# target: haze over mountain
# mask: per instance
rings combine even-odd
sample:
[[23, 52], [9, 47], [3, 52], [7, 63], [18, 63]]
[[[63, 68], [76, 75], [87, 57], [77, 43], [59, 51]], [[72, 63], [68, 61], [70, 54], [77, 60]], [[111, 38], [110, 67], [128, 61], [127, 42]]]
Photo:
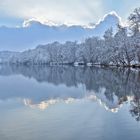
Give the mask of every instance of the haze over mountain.
[[75, 41], [75, 40], [80, 42], [89, 37], [94, 36], [98, 36], [102, 37], [105, 31], [110, 28], [112, 27], [113, 28], [113, 32], [115, 33], [117, 29], [117, 24], [121, 23], [121, 19], [115, 12], [111, 12], [103, 17], [98, 23], [91, 27], [86, 27], [75, 25], [70, 26], [66, 25], [53, 25], [43, 24], [37, 21], [33, 20], [31, 20], [25, 21], [22, 27], [19, 27], [11, 28], [3, 26], [4, 27], [0, 27], [0, 46], [1, 44], [0, 51], [8, 50], [11, 51], [22, 51], [28, 49], [34, 48], [38, 45], [41, 44], [45, 44], [50, 43], [56, 41], [58, 41], [62, 43], [66, 41]]

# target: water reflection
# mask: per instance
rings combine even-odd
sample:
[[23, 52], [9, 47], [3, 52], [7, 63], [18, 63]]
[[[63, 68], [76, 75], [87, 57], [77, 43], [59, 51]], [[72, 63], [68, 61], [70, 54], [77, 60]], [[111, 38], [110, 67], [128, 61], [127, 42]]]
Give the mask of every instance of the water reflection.
[[[15, 92], [16, 86], [12, 87], [11, 92], [5, 87], [0, 95], [0, 100], [4, 100], [12, 98], [19, 98], [23, 99], [23, 103], [27, 106], [34, 108], [38, 108], [43, 110], [54, 104], [62, 102], [66, 103], [66, 104], [79, 101], [80, 100], [84, 100], [97, 101], [107, 110], [112, 112], [116, 112], [126, 103], [130, 104], [129, 110], [131, 114], [136, 120], [136, 121], [140, 121], [140, 71], [136, 70], [125, 69], [107, 68], [101, 68], [95, 67], [93, 68], [89, 67], [85, 67], [59, 66], [48, 67], [46, 66], [28, 66], [6, 65], [2, 65], [0, 69], [0, 76], [15, 76], [19, 75], [27, 79], [31, 80], [35, 80], [37, 83], [33, 81], [35, 85], [35, 87], [30, 86], [29, 88], [30, 90], [26, 89]], [[25, 80], [24, 85], [29, 86], [27, 80], [26, 82]]]

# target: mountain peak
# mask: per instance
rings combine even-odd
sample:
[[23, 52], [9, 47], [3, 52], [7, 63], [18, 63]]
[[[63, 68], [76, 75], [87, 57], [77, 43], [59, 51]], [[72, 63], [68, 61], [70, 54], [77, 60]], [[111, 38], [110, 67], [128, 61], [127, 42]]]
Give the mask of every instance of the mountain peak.
[[115, 11], [113, 11], [107, 14], [101, 19], [99, 21], [96, 25], [96, 26], [104, 22], [105, 22], [108, 23], [106, 22], [111, 23], [109, 22], [113, 23], [112, 22], [117, 24], [121, 24], [121, 22], [122, 24], [121, 19]]
[[115, 11], [113, 11], [107, 14], [101, 19], [99, 21], [95, 26], [94, 29], [95, 27], [95, 32], [97, 36], [103, 36], [104, 33], [107, 29], [112, 28], [113, 29], [113, 33], [116, 33], [117, 31], [117, 26], [118, 24], [122, 25], [121, 19]]
[[35, 19], [31, 18], [33, 19], [24, 20], [23, 24], [21, 25], [24, 27], [33, 27], [33, 26], [37, 27], [40, 26], [38, 27], [43, 26], [56, 26], [56, 27], [61, 25], [59, 24], [57, 24], [49, 20], [41, 21], [37, 19]]
[[35, 26], [39, 26], [44, 25], [42, 23], [38, 21], [33, 19], [28, 19], [30, 20], [25, 20], [23, 23], [23, 27], [28, 27]]
[[118, 17], [118, 14], [114, 11], [110, 12], [110, 13], [105, 15], [104, 18], [104, 20], [117, 20], [115, 21], [121, 23], [121, 19], [119, 15]]

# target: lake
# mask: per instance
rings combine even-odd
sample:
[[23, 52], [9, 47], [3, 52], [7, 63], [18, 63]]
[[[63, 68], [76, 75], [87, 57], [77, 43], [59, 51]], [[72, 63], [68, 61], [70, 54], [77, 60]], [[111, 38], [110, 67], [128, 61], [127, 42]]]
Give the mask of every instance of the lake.
[[1, 65], [0, 68], [0, 140], [125, 140], [140, 140], [140, 71], [135, 69], [119, 69], [115, 68], [83, 67], [61, 66], [54, 66], [50, 67], [46, 66]]

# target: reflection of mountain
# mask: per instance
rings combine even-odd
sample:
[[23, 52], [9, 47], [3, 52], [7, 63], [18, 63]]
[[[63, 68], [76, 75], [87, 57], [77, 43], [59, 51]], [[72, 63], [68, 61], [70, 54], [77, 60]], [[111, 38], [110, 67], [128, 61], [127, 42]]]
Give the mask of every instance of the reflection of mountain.
[[[57, 92], [53, 93], [49, 91], [40, 92], [34, 95], [35, 90], [29, 93], [25, 92], [21, 95], [9, 94], [10, 93], [0, 95], [1, 100], [2, 99], [20, 97], [23, 99], [25, 104], [31, 107], [35, 107], [43, 109], [47, 108], [49, 106], [59, 102], [63, 102], [68, 103], [72, 101], [82, 100], [80, 99], [98, 100], [106, 109], [116, 112], [121, 105], [125, 102], [130, 101], [132, 105], [131, 113], [137, 115], [137, 119], [140, 111], [138, 110], [139, 106], [140, 92], [140, 75], [139, 71], [135, 72], [127, 69], [105, 68], [100, 68], [96, 67], [92, 68], [90, 67], [86, 67], [60, 66], [55, 66], [51, 67], [43, 66], [27, 66], [19, 65], [21, 66], [13, 65], [2, 65], [0, 69], [0, 76], [19, 75], [23, 75], [24, 77], [31, 78], [36, 80], [38, 84], [42, 83], [46, 85], [52, 85], [52, 88], [56, 88]], [[85, 90], [82, 94], [80, 89]], [[60, 93], [60, 88], [62, 90]]]
[[104, 98], [105, 100], [104, 101], [101, 97], [101, 100], [98, 95], [94, 93], [91, 93], [91, 94], [87, 96], [83, 96], [81, 99], [77, 98], [71, 98], [71, 97], [64, 99], [61, 98], [51, 99], [39, 102], [40, 103], [34, 103], [32, 100], [28, 99], [24, 99], [23, 101], [25, 105], [30, 107], [33, 108], [37, 108], [43, 110], [47, 109], [49, 106], [59, 103], [65, 103], [67, 104], [79, 101], [83, 101], [81, 100], [86, 101], [86, 100], [89, 101], [96, 101], [107, 110], [108, 110], [112, 112], [117, 112], [120, 107], [119, 103], [118, 105], [118, 100], [114, 101], [115, 102], [110, 102], [106, 100], [106, 98]]

